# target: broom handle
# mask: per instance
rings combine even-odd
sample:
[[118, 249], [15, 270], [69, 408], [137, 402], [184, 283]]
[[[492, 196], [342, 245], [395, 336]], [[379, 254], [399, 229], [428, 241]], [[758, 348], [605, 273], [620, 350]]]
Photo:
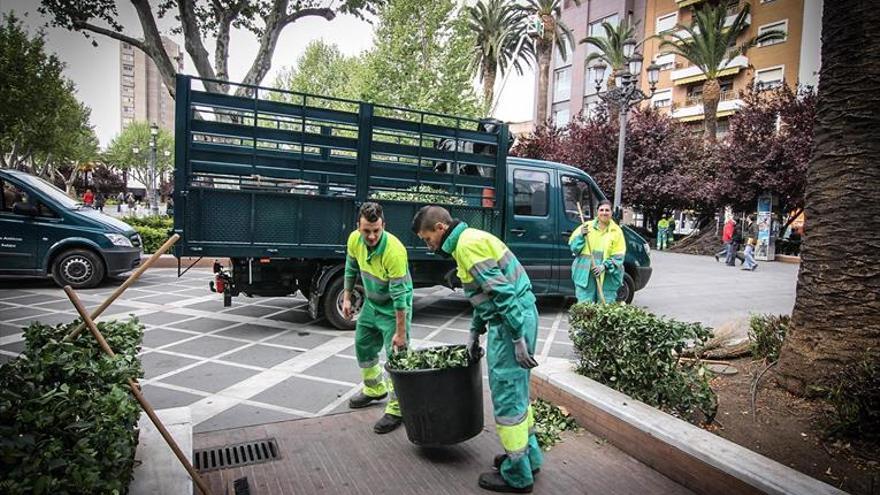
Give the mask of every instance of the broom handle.
[[[593, 255], [592, 249], [589, 242], [589, 238], [588, 234], [584, 236], [585, 240], [588, 251], [591, 264], [591, 274], [592, 272], [592, 268], [596, 266], [595, 259]], [[594, 274], [593, 275], [596, 281], [597, 287], [597, 291], [599, 295], [600, 300], [602, 304], [606, 304], [606, 302], [599, 277]], [[582, 208], [579, 202], [576, 203], [582, 226], [586, 223], [582, 209]]]

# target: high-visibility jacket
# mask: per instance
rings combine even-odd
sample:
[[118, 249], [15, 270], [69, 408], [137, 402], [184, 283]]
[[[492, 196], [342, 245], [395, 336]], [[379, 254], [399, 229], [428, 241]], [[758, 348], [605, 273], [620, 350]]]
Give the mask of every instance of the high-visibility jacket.
[[452, 256], [457, 264], [457, 275], [462, 282], [465, 294], [474, 308], [471, 330], [483, 333], [488, 322], [502, 323], [514, 341], [522, 337], [525, 310], [531, 307], [535, 301], [528, 276], [518, 260], [503, 242], [490, 233], [468, 227], [466, 223], [460, 222], [453, 226], [442, 246], [442, 251]]
[[623, 280], [624, 266], [624, 260], [626, 252], [626, 242], [621, 228], [612, 219], [604, 231], [600, 229], [598, 219], [586, 223], [589, 227], [587, 239], [581, 232], [581, 228], [576, 229], [570, 236], [569, 243], [572, 252], [576, 257], [572, 266], [573, 280], [576, 286], [587, 287], [589, 282], [591, 263], [589, 255], [591, 248], [596, 264], [604, 265], [605, 271], [601, 277], [603, 287], [609, 283], [616, 284], [612, 287], [619, 287]]
[[353, 231], [348, 238], [346, 265], [344, 275], [344, 287], [350, 291], [355, 285], [358, 273], [360, 272], [366, 298], [374, 307], [377, 312], [391, 316], [397, 311], [411, 309], [413, 299], [413, 286], [408, 264], [408, 257], [406, 249], [396, 236], [384, 231], [375, 249], [369, 249], [359, 231]]
[[659, 220], [657, 225], [658, 229], [668, 229], [670, 225], [670, 221], [666, 218], [664, 217]]

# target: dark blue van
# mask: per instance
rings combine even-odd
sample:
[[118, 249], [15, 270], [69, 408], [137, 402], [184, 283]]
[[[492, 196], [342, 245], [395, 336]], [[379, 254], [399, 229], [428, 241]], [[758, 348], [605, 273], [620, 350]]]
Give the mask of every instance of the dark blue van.
[[86, 288], [95, 286], [108, 276], [116, 276], [132, 270], [141, 263], [141, 240], [135, 230], [127, 224], [82, 204], [45, 180], [17, 170], [0, 169], [0, 269], [0, 277], [45, 277], [51, 275], [59, 286], [69, 285], [75, 288]]

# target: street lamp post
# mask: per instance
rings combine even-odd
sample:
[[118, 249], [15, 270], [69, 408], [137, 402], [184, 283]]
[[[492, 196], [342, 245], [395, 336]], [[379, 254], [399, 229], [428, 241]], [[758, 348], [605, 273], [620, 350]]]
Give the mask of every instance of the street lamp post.
[[595, 75], [595, 86], [599, 97], [605, 102], [618, 107], [620, 128], [613, 207], [615, 215], [618, 219], [622, 217], [621, 205], [622, 195], [623, 168], [626, 134], [626, 120], [629, 109], [654, 94], [659, 76], [660, 67], [654, 63], [650, 64], [647, 68], [647, 73], [651, 94], [646, 96], [638, 87], [638, 79], [641, 72], [642, 62], [642, 55], [634, 52], [637, 42], [630, 38], [623, 43], [623, 54], [629, 61], [628, 65], [621, 68], [616, 72], [615, 76], [618, 83], [615, 88], [601, 94], [601, 89], [607, 67], [604, 63], [600, 62], [594, 65]]
[[157, 150], [157, 139], [159, 132], [157, 124], [153, 123], [150, 127], [150, 151], [149, 174], [149, 200], [152, 215], [156, 216], [159, 214], [156, 190], [156, 172]]

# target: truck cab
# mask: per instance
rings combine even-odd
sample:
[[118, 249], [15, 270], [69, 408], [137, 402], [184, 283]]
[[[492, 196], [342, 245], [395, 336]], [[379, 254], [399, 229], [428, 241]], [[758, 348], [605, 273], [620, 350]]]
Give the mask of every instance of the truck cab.
[[0, 189], [2, 193], [0, 200], [0, 277], [52, 277], [59, 286], [69, 285], [75, 288], [86, 288], [95, 286], [108, 276], [116, 276], [132, 270], [140, 264], [141, 252], [141, 240], [135, 230], [127, 224], [82, 204], [45, 180], [17, 170], [0, 169]]
[[[509, 156], [507, 162], [508, 184], [513, 193], [507, 195], [505, 230], [504, 241], [524, 266], [531, 280], [535, 294], [558, 295], [574, 295], [571, 267], [573, 256], [568, 245], [569, 237], [581, 224], [578, 208], [580, 203], [586, 221], [593, 219], [596, 206], [605, 196], [589, 175], [577, 168], [558, 163]], [[635, 292], [646, 285], [651, 273], [648, 243], [628, 226], [622, 226], [627, 246], [624, 281], [618, 293], [618, 300], [631, 303]]]

